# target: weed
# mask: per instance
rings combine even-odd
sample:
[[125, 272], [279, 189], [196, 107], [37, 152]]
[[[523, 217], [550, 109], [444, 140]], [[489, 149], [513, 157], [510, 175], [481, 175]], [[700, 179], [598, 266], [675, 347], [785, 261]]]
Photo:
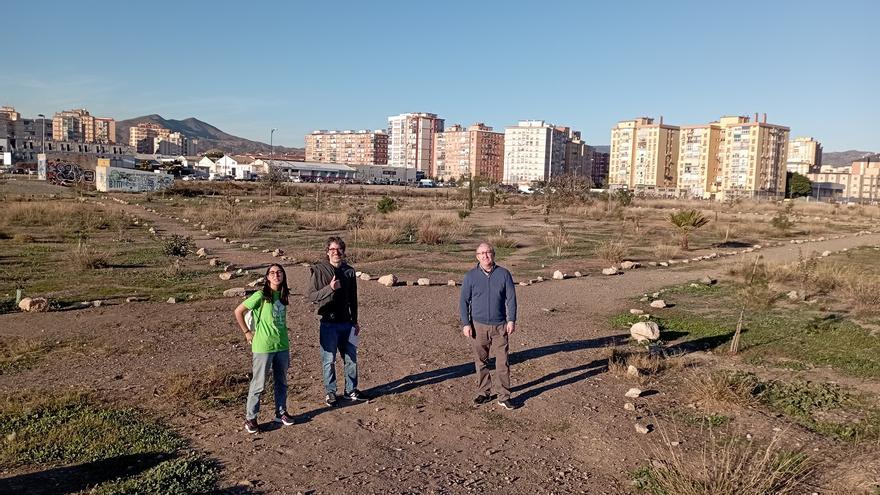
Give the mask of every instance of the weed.
[[653, 248], [653, 253], [656, 260], [660, 261], [664, 261], [676, 258], [681, 253], [681, 248], [675, 245], [659, 244]]
[[392, 198], [388, 196], [384, 196], [377, 202], [377, 209], [380, 213], [385, 214], [390, 213], [398, 209], [399, 206], [396, 201]]
[[219, 476], [219, 470], [215, 463], [200, 455], [192, 454], [182, 457], [176, 458], [166, 461], [138, 476], [131, 478], [102, 484], [89, 493], [95, 495], [164, 494], [205, 494], [214, 492]]
[[456, 213], [458, 213], [458, 217], [463, 220], [471, 215], [471, 211], [469, 210], [460, 210]]
[[[8, 374], [18, 372], [32, 367], [43, 357], [49, 352], [52, 346], [44, 342], [38, 342], [25, 339], [14, 339], [10, 341], [0, 341], [0, 375]], [[13, 304], [15, 300], [10, 300]]]
[[571, 243], [571, 239], [563, 223], [559, 222], [557, 229], [553, 230], [547, 232], [544, 239], [546, 244], [556, 256], [561, 256], [563, 247]]
[[247, 386], [250, 380], [247, 374], [239, 371], [214, 367], [197, 373], [179, 375], [170, 379], [166, 386], [166, 395], [175, 402], [179, 403], [185, 408], [189, 406], [198, 405], [209, 407], [215, 407], [243, 402], [246, 396]]
[[598, 243], [594, 249], [594, 254], [604, 261], [614, 264], [622, 262], [628, 255], [629, 248], [623, 241], [617, 240], [606, 240]]
[[191, 237], [173, 234], [171, 236], [162, 240], [162, 253], [168, 256], [179, 257], [181, 258], [187, 256], [188, 253], [192, 251], [195, 245]]
[[105, 252], [100, 252], [81, 240], [80, 240], [72, 251], [71, 256], [75, 266], [81, 270], [106, 268], [109, 264], [109, 255]]
[[514, 249], [519, 247], [519, 242], [515, 239], [504, 234], [500, 232], [498, 234], [489, 236], [487, 240], [490, 244], [497, 249]]

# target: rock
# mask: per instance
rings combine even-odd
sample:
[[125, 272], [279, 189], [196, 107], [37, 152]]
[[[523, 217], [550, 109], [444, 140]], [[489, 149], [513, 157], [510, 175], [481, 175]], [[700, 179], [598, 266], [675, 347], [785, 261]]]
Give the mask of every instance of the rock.
[[626, 373], [627, 375], [632, 377], [636, 377], [640, 376], [640, 373], [638, 369], [633, 365], [629, 365], [628, 364]]
[[21, 299], [18, 306], [22, 311], [29, 312], [43, 312], [48, 311], [49, 307], [48, 299], [42, 298], [34, 298], [26, 297]]
[[625, 397], [632, 398], [637, 398], [641, 396], [642, 392], [643, 391], [637, 388], [631, 388], [625, 393]]
[[103, 302], [102, 300], [95, 300], [90, 304], [94, 307], [98, 307], [102, 306]]
[[619, 271], [618, 267], [614, 266], [608, 268], [606, 268], [602, 270], [602, 274], [605, 275], [616, 275], [620, 272]]
[[544, 281], [544, 278], [542, 276], [538, 276], [535, 280], [536, 283], [539, 283]]
[[658, 299], [651, 302], [650, 305], [653, 308], [659, 308], [661, 309], [667, 307], [665, 301], [661, 299]]
[[396, 276], [392, 274], [390, 274], [379, 277], [378, 282], [380, 284], [387, 287], [390, 287], [396, 284], [398, 280]]
[[151, 227], [148, 230], [150, 234], [156, 234], [156, 232], [155, 228]]
[[646, 434], [650, 432], [650, 427], [639, 423], [635, 423], [634, 427], [637, 432], [641, 434]]
[[233, 272], [239, 269], [238, 268], [236, 265], [232, 264], [226, 264], [228, 265], [224, 266], [224, 271], [227, 272]]
[[219, 260], [215, 258], [211, 258], [208, 262], [209, 266], [210, 266], [214, 267], [219, 265]]
[[630, 261], [623, 261], [620, 266], [620, 268], [624, 270], [628, 270], [638, 268], [641, 266], [639, 263]]
[[[455, 280], [451, 280], [451, 279], [447, 281], [447, 285], [449, 286], [453, 286], [453, 287], [457, 285], [457, 283]], [[524, 282], [520, 282], [520, 285], [524, 284], [522, 283]]]
[[826, 257], [830, 256], [831, 252], [832, 251], [825, 250], [827, 251], [823, 251], [821, 255], [822, 257]]
[[420, 286], [429, 286], [430, 284], [430, 279], [426, 278], [421, 278], [417, 279], [417, 285]]
[[707, 276], [704, 277], [699, 280], [701, 284], [709, 286], [713, 285], [717, 283], [717, 280], [711, 277]]
[[276, 249], [272, 252], [272, 256], [274, 257], [278, 257], [284, 254], [284, 251], [280, 249]]
[[668, 267], [669, 265], [669, 263], [667, 262], [660, 262], [657, 264], [661, 267]]
[[371, 278], [369, 274], [367, 273], [362, 273], [358, 276], [360, 280], [369, 281]]
[[575, 271], [574, 274], [575, 277], [578, 278], [582, 277], [584, 275], [579, 271]]
[[659, 325], [655, 322], [649, 321], [641, 321], [633, 324], [630, 329], [630, 333], [633, 339], [640, 343], [642, 342], [659, 339], [660, 335]]
[[265, 283], [265, 277], [261, 277], [249, 283], [248, 284], [249, 287], [256, 287]]
[[224, 291], [223, 294], [224, 297], [244, 297], [247, 293], [246, 289], [242, 287], [237, 287], [235, 288], [231, 288]]
[[642, 302], [648, 302], [649, 300], [648, 296], [642, 296], [639, 301]]
[[799, 295], [797, 291], [796, 290], [792, 290], [786, 294], [787, 298], [792, 301], [795, 301], [799, 299]]
[[635, 309], [635, 308], [629, 310], [630, 314], [636, 315], [640, 315], [644, 313], [644, 311], [640, 309]]
[[202, 257], [204, 257], [208, 255], [208, 251], [203, 246], [196, 251], [196, 255], [201, 258]]
[[247, 243], [243, 243], [241, 247], [245, 249], [249, 249], [251, 248], [251, 244]]
[[559, 270], [555, 270], [552, 276], [554, 280], [563, 280], [565, 277], [565, 275]]
[[636, 409], [635, 405], [634, 404], [630, 402], [626, 402], [624, 405], [624, 409], [628, 411], [635, 411]]
[[147, 298], [136, 296], [131, 296], [133, 297], [129, 297], [124, 300], [128, 303], [138, 302], [142, 302], [147, 300]]
[[176, 300], [174, 297], [171, 297], [166, 300], [166, 303], [171, 304], [176, 304], [177, 301]]
[[219, 274], [219, 278], [222, 280], [227, 281], [232, 279], [236, 276], [234, 272], [224, 272]]

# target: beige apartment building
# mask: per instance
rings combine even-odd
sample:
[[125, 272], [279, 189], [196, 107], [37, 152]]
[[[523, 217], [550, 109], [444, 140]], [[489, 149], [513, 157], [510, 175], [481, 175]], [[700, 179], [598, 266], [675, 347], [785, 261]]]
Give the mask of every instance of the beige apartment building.
[[690, 197], [707, 199], [718, 190], [717, 177], [717, 172], [719, 168], [719, 149], [721, 140], [722, 128], [717, 122], [704, 125], [682, 126], [680, 129], [678, 158], [677, 187], [683, 194]]
[[880, 155], [875, 159], [854, 161], [848, 170], [840, 167], [837, 172], [810, 173], [806, 175], [813, 183], [814, 195], [822, 197], [821, 190], [822, 184], [835, 184], [843, 186], [843, 190], [839, 198], [845, 201], [873, 204], [880, 200]]
[[638, 119], [619, 122], [612, 130], [611, 139], [611, 150], [609, 168], [609, 188], [625, 188], [659, 194], [676, 194], [677, 176], [677, 166], [679, 150], [679, 127], [665, 124], [661, 116], [659, 123], [654, 123], [654, 118], [642, 117]]
[[319, 163], [333, 163], [353, 165], [388, 164], [388, 147], [389, 139], [388, 134], [381, 130], [366, 130], [356, 131], [352, 130], [340, 131], [316, 130], [305, 137], [305, 161]]
[[115, 144], [115, 120], [111, 118], [94, 117], [85, 109], [75, 109], [55, 113], [52, 120], [52, 138], [56, 141], [105, 144]]
[[766, 123], [766, 113], [759, 122], [757, 112], [752, 120], [745, 116], [725, 116], [720, 118], [718, 123], [722, 129], [719, 151], [719, 167], [716, 179], [717, 194], [715, 199], [724, 199], [732, 197], [765, 198], [778, 198], [784, 196], [785, 192], [787, 149], [790, 131], [788, 127]]
[[389, 138], [388, 161], [389, 166], [412, 168], [429, 175], [433, 162], [433, 147], [435, 134], [444, 130], [444, 120], [432, 113], [406, 113], [395, 116], [388, 117], [390, 138]]
[[504, 143], [504, 133], [493, 132], [493, 128], [482, 123], [477, 123], [466, 128], [460, 125], [453, 125], [435, 134], [434, 145], [433, 162], [430, 175], [437, 179], [446, 181], [455, 178], [474, 176], [484, 178], [492, 182], [500, 182], [503, 177]]
[[786, 167], [788, 172], [795, 172], [804, 175], [808, 173], [815, 173], [820, 171], [822, 158], [822, 148], [821, 143], [811, 137], [797, 137], [789, 142]]
[[129, 129], [129, 145], [136, 149], [137, 153], [142, 153], [151, 154], [155, 152], [156, 138], [164, 140], [169, 138], [171, 131], [155, 123], [147, 122], [141, 122]]

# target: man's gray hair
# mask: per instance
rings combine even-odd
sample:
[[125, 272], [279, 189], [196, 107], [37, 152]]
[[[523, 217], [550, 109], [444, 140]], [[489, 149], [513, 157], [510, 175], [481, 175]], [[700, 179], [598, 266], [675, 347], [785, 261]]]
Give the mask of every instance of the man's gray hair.
[[495, 248], [491, 243], [487, 242], [483, 241], [485, 242], [482, 242], [477, 246], [476, 251], [480, 251], [480, 247], [484, 246], [488, 247], [490, 252], [491, 251], [494, 255], [495, 251]]

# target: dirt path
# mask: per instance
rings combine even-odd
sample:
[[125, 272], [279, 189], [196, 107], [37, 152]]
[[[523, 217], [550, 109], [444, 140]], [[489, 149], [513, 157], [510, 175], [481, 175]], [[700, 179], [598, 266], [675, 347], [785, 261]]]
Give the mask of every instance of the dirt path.
[[[643, 268], [612, 277], [598, 275], [518, 287], [520, 306], [519, 328], [511, 340], [513, 393], [522, 407], [509, 413], [492, 404], [472, 409], [473, 367], [468, 346], [457, 330], [457, 287], [383, 287], [374, 282], [360, 284], [363, 341], [359, 352], [361, 387], [377, 397], [369, 402], [330, 409], [323, 406], [316, 323], [312, 308], [298, 296], [287, 310], [292, 349], [289, 407], [299, 424], [251, 436], [242, 431], [243, 405], [211, 410], [180, 409], [168, 419], [200, 449], [222, 462], [227, 487], [245, 481], [262, 493], [578, 493], [605, 494], [630, 493], [628, 472], [644, 464], [646, 443], [659, 441], [659, 435], [640, 436], [633, 430], [634, 421], [657, 422], [641, 413], [622, 409], [629, 384], [604, 373], [604, 348], [625, 335], [608, 325], [607, 316], [629, 308], [635, 295], [709, 275], [723, 278], [728, 265], [742, 261], [742, 255], [665, 269]], [[49, 359], [30, 371], [0, 376], [0, 390], [10, 391], [26, 383], [37, 388], [86, 387], [161, 411], [178, 410], [163, 394], [169, 380], [215, 368], [249, 369], [250, 353], [242, 346], [230, 314], [238, 300], [221, 299], [174, 305], [151, 303], [105, 306], [75, 312], [3, 315], [3, 334], [67, 341], [84, 338], [88, 346], [64, 352], [63, 359]], [[210, 239], [187, 224], [151, 214], [134, 205], [116, 205], [154, 223], [161, 232], [187, 234], [222, 259], [241, 265], [267, 263], [277, 258]], [[880, 243], [880, 233], [800, 245], [802, 252], [840, 249]], [[759, 251], [770, 262], [797, 259], [799, 247], [786, 245]], [[304, 294], [307, 272], [304, 268], [288, 271], [294, 293]], [[655, 384], [657, 393], [639, 402], [645, 404], [674, 400], [664, 388]], [[695, 449], [686, 432], [669, 425], [670, 433], [683, 435], [682, 449]], [[806, 432], [790, 432], [794, 440], [810, 442]], [[773, 434], [769, 427], [757, 437]]]

